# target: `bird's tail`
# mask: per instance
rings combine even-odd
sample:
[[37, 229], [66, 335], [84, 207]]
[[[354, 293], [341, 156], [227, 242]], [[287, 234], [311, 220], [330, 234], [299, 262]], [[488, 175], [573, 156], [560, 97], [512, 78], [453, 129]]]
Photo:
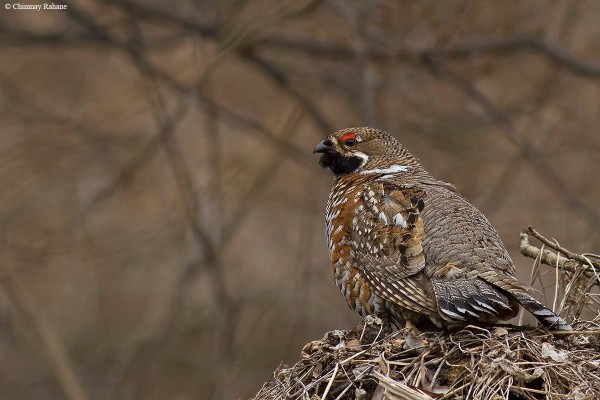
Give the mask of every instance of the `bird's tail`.
[[524, 285], [514, 278], [505, 275], [495, 276], [493, 280], [485, 276], [484, 279], [495, 286], [505, 291], [515, 299], [528, 311], [534, 315], [541, 324], [550, 329], [564, 331], [572, 331], [572, 326], [562, 318], [549, 309], [533, 297], [528, 291], [530, 288]]
[[541, 324], [549, 328], [549, 329], [565, 331], [571, 331], [572, 329], [571, 325], [567, 323], [564, 319], [557, 315], [534, 298], [528, 293], [513, 291], [511, 293], [514, 297], [521, 305], [535, 316]]

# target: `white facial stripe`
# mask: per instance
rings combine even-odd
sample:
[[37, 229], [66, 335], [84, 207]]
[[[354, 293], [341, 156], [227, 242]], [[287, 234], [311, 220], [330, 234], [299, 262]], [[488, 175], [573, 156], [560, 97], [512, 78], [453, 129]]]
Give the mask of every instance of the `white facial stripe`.
[[[407, 171], [409, 167], [404, 165], [393, 165], [388, 168], [382, 169], [373, 169], [361, 171], [360, 174], [387, 174]], [[368, 161], [368, 158], [365, 154], [366, 156]]]
[[369, 159], [369, 157], [365, 154], [361, 152], [356, 151], [352, 153], [352, 155], [360, 158], [363, 160], [360, 166], [361, 167], [367, 163]]

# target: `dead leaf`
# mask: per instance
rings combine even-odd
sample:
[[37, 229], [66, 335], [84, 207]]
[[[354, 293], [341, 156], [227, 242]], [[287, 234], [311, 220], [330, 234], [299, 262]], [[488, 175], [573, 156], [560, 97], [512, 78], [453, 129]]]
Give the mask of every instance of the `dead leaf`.
[[550, 358], [554, 361], [559, 362], [564, 362], [568, 361], [568, 352], [564, 350], [557, 351], [553, 345], [546, 342], [542, 344], [541, 352], [542, 356], [546, 358]]
[[508, 331], [506, 328], [502, 327], [496, 327], [493, 332], [493, 336], [494, 336], [498, 338], [503, 337], [508, 335]]

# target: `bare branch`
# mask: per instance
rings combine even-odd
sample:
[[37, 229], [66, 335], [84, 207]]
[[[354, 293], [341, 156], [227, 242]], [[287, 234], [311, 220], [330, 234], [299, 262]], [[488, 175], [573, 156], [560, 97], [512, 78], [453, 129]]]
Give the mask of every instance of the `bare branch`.
[[430, 59], [429, 64], [432, 68], [432, 72], [444, 78], [453, 84], [479, 105], [488, 116], [496, 123], [503, 128], [502, 131], [512, 144], [516, 146], [525, 157], [525, 160], [533, 166], [540, 177], [559, 194], [563, 201], [575, 210], [585, 214], [590, 226], [600, 226], [600, 214], [578, 196], [569, 195], [575, 192], [566, 181], [562, 179], [552, 164], [548, 161], [543, 152], [532, 145], [527, 139], [526, 135], [517, 132], [515, 127], [510, 118], [495, 105], [490, 98], [469, 81], [446, 66]]
[[196, 18], [192, 19], [185, 16], [173, 13], [171, 7], [155, 7], [148, 4], [129, 0], [107, 0], [104, 2], [113, 5], [119, 8], [123, 11], [134, 16], [139, 19], [167, 25], [188, 31], [204, 37], [213, 37], [219, 32], [219, 24], [200, 23]]
[[591, 265], [596, 269], [600, 270], [600, 261], [593, 261], [588, 258], [572, 252], [559, 245], [556, 241], [552, 241], [544, 237], [531, 226], [529, 226], [526, 231], [527, 234], [533, 236], [539, 240], [545, 245], [565, 255], [569, 259], [578, 261], [584, 265]]
[[298, 91], [295, 87], [293, 87], [285, 73], [274, 65], [258, 55], [250, 48], [246, 48], [241, 54], [243, 57], [256, 66], [267, 76], [280, 87], [287, 92], [304, 107], [308, 115], [310, 115], [317, 125], [322, 131], [324, 136], [326, 135], [334, 130], [323, 114], [321, 112], [315, 105], [313, 100], [311, 100]]
[[86, 400], [88, 397], [79, 380], [63, 343], [55, 330], [44, 316], [44, 312], [40, 309], [38, 305], [27, 288], [12, 268], [4, 265], [4, 270], [0, 279], [10, 295], [14, 304], [37, 335], [45, 351], [53, 373], [65, 394], [66, 398], [70, 400]]
[[[592, 78], [600, 78], [600, 64], [577, 58], [556, 44], [534, 38], [525, 37], [506, 40], [495, 40], [477, 43], [467, 43], [441, 48], [411, 49], [397, 46], [381, 49], [381, 45], [374, 44], [369, 52], [371, 57], [376, 60], [393, 60], [407, 62], [419, 63], [424, 59], [436, 58], [442, 60], [458, 60], [480, 55], [501, 55], [527, 51], [544, 57], [558, 66], [563, 67], [571, 73], [585, 77]], [[356, 57], [352, 49], [338, 43], [316, 41], [297, 38], [281, 37], [268, 37], [256, 42], [253, 46], [275, 49], [286, 52], [297, 52], [319, 58], [352, 60]]]
[[535, 259], [540, 258], [540, 262], [549, 266], [562, 269], [571, 273], [575, 272], [577, 263], [554, 252], [546, 250], [542, 250], [534, 246], [529, 243], [528, 234], [529, 234], [528, 230], [523, 230], [520, 235], [520, 251], [524, 256]]

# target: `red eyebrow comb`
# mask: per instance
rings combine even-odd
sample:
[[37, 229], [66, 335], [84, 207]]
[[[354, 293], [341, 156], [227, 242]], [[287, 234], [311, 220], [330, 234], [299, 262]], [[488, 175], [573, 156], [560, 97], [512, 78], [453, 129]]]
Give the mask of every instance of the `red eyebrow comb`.
[[356, 139], [356, 134], [352, 132], [350, 132], [345, 134], [344, 134], [342, 138], [342, 141], [345, 141], [349, 139]]

